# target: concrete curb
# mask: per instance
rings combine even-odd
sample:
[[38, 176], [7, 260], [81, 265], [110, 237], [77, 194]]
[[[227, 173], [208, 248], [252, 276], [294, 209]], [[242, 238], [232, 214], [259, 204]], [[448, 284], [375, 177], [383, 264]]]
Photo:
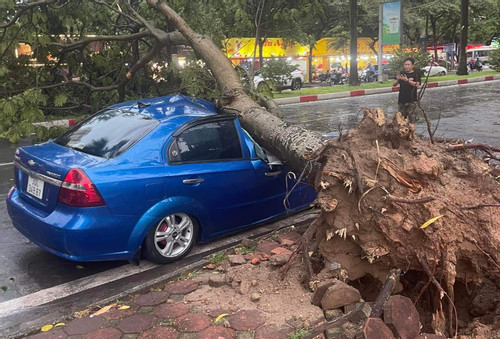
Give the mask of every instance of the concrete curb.
[[[387, 87], [385, 88], [381, 88], [361, 90], [356, 90], [343, 92], [301, 96], [284, 98], [275, 99], [275, 102], [281, 105], [291, 104], [315, 101], [327, 100], [341, 98], [369, 95], [386, 93], [399, 92], [399, 87]], [[427, 83], [427, 88], [443, 87], [447, 86], [481, 82], [496, 80], [500, 80], [500, 75], [491, 75], [493, 76], [488, 76], [472, 78], [434, 82]]]

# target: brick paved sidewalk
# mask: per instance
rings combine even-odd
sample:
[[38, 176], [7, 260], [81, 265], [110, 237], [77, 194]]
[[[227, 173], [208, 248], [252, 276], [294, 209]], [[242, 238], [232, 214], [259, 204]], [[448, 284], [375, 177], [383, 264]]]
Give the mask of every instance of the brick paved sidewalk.
[[213, 322], [219, 314], [211, 314], [199, 313], [188, 305], [182, 302], [185, 296], [198, 288], [199, 283], [188, 280], [167, 284], [163, 291], [154, 291], [136, 296], [131, 296], [129, 301], [125, 302], [130, 308], [121, 310], [118, 305], [107, 312], [94, 317], [86, 316], [73, 320], [62, 326], [31, 336], [31, 338], [74, 338], [78, 336], [84, 338], [130, 338], [201, 338], [205, 339], [216, 338], [286, 338], [287, 333], [281, 332], [279, 328], [269, 328], [265, 326], [265, 316], [258, 310], [247, 311], [243, 310], [227, 317], [221, 324], [229, 324], [229, 328]]
[[[100, 338], [105, 339], [118, 338], [127, 339], [144, 338], [215, 339], [287, 339], [290, 334], [295, 332], [296, 328], [287, 324], [282, 326], [266, 323], [269, 315], [257, 309], [226, 310], [216, 305], [210, 305], [211, 311], [198, 307], [200, 301], [192, 302], [193, 297], [189, 297], [190, 294], [213, 283], [207, 280], [195, 279], [172, 281], [165, 284], [160, 288], [156, 288], [141, 294], [131, 295], [115, 304], [107, 311], [98, 315], [92, 316], [99, 308], [84, 311], [74, 319], [44, 332], [36, 333], [29, 338], [78, 338], [89, 339]], [[259, 256], [263, 261], [270, 257], [266, 252], [277, 257], [284, 252], [290, 252], [286, 247], [293, 249], [298, 239], [296, 232], [292, 237], [282, 239], [282, 244], [272, 241], [268, 241], [260, 244], [258, 249], [251, 255], [244, 255], [238, 256], [241, 264], [251, 265], [252, 260]], [[216, 322], [217, 317], [221, 318]]]

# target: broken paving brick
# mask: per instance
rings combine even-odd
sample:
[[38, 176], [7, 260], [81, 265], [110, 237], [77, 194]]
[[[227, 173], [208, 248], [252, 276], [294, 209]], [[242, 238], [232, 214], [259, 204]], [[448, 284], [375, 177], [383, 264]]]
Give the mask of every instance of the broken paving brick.
[[379, 318], [368, 318], [361, 331], [356, 334], [356, 339], [395, 339], [394, 335], [389, 327]]
[[272, 250], [271, 251], [272, 254], [278, 255], [283, 254], [288, 255], [292, 255], [293, 252], [289, 250], [282, 247], [277, 247]]
[[352, 303], [357, 302], [361, 299], [361, 295], [357, 289], [342, 282], [338, 280], [332, 286], [328, 287], [323, 296], [320, 303], [323, 310], [332, 309], [338, 308]]
[[419, 314], [413, 303], [409, 298], [399, 295], [395, 295], [390, 297], [384, 304], [384, 322], [402, 339], [414, 339], [420, 332], [421, 324], [420, 326]]

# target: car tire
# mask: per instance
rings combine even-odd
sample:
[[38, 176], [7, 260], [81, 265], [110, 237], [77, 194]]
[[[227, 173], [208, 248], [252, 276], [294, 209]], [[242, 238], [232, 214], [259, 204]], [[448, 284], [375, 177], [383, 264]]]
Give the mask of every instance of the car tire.
[[445, 71], [441, 71], [441, 72], [437, 74], [440, 76], [445, 76], [446, 74], [446, 72]]
[[149, 260], [155, 263], [162, 264], [173, 262], [185, 256], [190, 250], [196, 241], [198, 234], [199, 227], [195, 219], [184, 213], [172, 213], [162, 219], [153, 227], [149, 231], [144, 242], [143, 252], [145, 257]]
[[291, 90], [300, 90], [302, 86], [302, 83], [300, 79], [293, 79], [293, 80], [291, 84]]

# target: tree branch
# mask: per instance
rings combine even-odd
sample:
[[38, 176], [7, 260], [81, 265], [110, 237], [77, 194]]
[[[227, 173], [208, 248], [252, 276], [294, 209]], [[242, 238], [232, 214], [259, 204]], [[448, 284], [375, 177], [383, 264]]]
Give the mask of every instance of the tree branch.
[[0, 29], [3, 28], [7, 28], [13, 25], [22, 14], [27, 11], [33, 8], [45, 5], [49, 5], [54, 3], [58, 0], [43, 0], [41, 1], [40, 1], [18, 6], [20, 8], [16, 13], [12, 19], [6, 23], [0, 25]]
[[[110, 5], [104, 1], [93, 0], [93, 2], [99, 4], [103, 5], [113, 11], [120, 15], [125, 17], [131, 21], [136, 22], [134, 23], [139, 24], [141, 23], [128, 14], [123, 12], [120, 8], [117, 9]], [[117, 21], [118, 23], [118, 20]]]
[[59, 43], [53, 42], [49, 43], [49, 45], [58, 47], [62, 48], [66, 51], [70, 51], [81, 47], [97, 41], [127, 41], [139, 39], [146, 37], [150, 37], [153, 35], [147, 31], [141, 31], [141, 32], [125, 35], [105, 35], [85, 38], [76, 42], [68, 44], [69, 43]]
[[[181, 33], [177, 32], [172, 32], [168, 33], [155, 27], [152, 23], [146, 20], [134, 10], [130, 4], [126, 5], [129, 9], [139, 21], [155, 38], [160, 43], [164, 46], [175, 44], [184, 45], [189, 45], [188, 41]], [[178, 43], [174, 43], [172, 40], [173, 38], [177, 40]]]
[[[55, 88], [63, 86], [70, 85], [82, 86], [87, 88], [92, 92], [103, 91], [107, 91], [114, 90], [118, 88], [118, 85], [113, 85], [100, 87], [96, 87], [90, 84], [85, 82], [75, 81], [66, 81], [60, 83], [48, 85], [44, 86], [32, 87], [32, 89], [48, 89]], [[10, 95], [23, 92], [27, 89], [19, 89], [17, 90], [8, 92], [4, 92], [0, 93], [0, 95]]]

